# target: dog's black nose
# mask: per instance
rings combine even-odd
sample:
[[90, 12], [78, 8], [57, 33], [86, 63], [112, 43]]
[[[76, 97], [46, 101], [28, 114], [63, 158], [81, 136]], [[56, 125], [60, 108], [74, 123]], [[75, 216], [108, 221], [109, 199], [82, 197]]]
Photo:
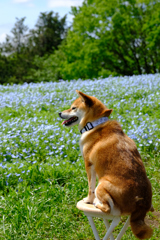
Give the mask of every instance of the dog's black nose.
[[59, 114], [60, 118], [61, 116], [61, 111]]

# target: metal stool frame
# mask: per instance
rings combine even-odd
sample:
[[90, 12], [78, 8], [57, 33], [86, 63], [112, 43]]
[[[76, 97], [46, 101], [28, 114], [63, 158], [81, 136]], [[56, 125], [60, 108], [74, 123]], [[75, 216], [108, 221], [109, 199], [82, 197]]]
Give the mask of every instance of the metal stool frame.
[[[93, 218], [93, 217], [97, 217], [102, 218], [105, 224], [107, 231], [103, 239], [104, 240], [108, 240], [110, 237], [110, 240], [119, 240], [121, 239], [127, 229], [129, 225], [130, 220], [130, 216], [129, 216], [120, 232], [117, 237], [116, 239], [114, 237], [112, 233], [117, 225], [118, 225], [121, 219], [121, 216], [114, 216], [107, 214], [103, 212], [92, 204], [87, 204], [82, 200], [77, 203], [77, 208], [82, 211], [84, 212], [84, 213], [87, 217], [91, 226], [92, 230], [96, 240], [100, 240], [100, 238], [97, 230], [94, 223]], [[109, 224], [108, 220], [112, 220], [111, 225]]]

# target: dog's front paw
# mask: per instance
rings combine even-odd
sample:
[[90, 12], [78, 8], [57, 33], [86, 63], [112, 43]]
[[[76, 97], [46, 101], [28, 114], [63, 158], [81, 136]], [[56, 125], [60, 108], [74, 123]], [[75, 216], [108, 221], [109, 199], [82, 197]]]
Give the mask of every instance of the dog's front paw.
[[92, 204], [94, 200], [94, 198], [92, 197], [88, 197], [90, 196], [87, 197], [83, 199], [84, 203]]
[[83, 198], [84, 203], [89, 203], [87, 204], [92, 203], [89, 198], [90, 197], [85, 197], [87, 198]]

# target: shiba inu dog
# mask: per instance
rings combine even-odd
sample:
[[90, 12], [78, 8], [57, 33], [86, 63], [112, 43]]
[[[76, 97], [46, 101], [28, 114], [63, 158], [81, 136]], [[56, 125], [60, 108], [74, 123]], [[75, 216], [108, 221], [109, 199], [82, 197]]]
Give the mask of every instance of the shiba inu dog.
[[[79, 97], [72, 103], [71, 108], [60, 113], [59, 116], [63, 119], [65, 119], [62, 124], [69, 127], [78, 124], [79, 130], [81, 132], [80, 145], [81, 152], [84, 159], [86, 172], [88, 177], [89, 192], [87, 197], [83, 199], [85, 203], [95, 203], [96, 207], [108, 214], [117, 215], [131, 215], [130, 220], [131, 228], [135, 236], [140, 239], [150, 238], [152, 235], [152, 230], [144, 221], [147, 211], [153, 211], [152, 202], [152, 195], [151, 184], [147, 176], [141, 157], [133, 140], [130, 139], [123, 131], [119, 123], [114, 120], [108, 120], [109, 115], [112, 113], [112, 109], [108, 109], [103, 103], [93, 96], [89, 96], [77, 90], [76, 91]], [[98, 178], [98, 185], [95, 190], [96, 180], [96, 175]]]

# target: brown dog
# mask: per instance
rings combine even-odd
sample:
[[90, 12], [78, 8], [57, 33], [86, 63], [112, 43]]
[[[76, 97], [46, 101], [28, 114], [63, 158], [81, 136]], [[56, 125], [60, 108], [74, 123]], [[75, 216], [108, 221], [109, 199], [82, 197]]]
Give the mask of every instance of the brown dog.
[[[115, 121], [109, 121], [108, 118], [112, 111], [111, 109], [107, 109], [105, 105], [100, 101], [97, 98], [89, 96], [77, 90], [79, 98], [74, 101], [70, 109], [66, 110], [59, 114], [61, 118], [66, 119], [62, 124], [69, 127], [77, 124], [79, 125], [79, 129], [82, 134], [80, 141], [80, 147], [85, 162], [85, 166], [88, 178], [89, 190], [88, 196], [83, 200], [87, 203], [91, 203], [95, 202], [96, 207], [109, 214], [115, 215], [131, 215], [130, 223], [132, 231], [137, 238], [142, 239], [150, 238], [152, 235], [152, 230], [144, 221], [146, 214], [149, 210], [153, 210], [152, 203], [152, 193], [150, 181], [147, 177], [145, 169], [139, 153], [135, 144], [123, 131], [119, 123]], [[96, 179], [96, 175], [97, 175], [99, 182], [95, 191]]]

